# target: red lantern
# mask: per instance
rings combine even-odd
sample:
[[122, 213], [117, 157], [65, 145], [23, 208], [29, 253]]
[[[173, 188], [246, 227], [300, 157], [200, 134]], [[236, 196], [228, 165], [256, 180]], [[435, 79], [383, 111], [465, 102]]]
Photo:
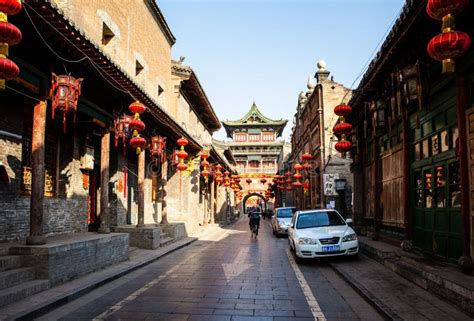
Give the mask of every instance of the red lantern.
[[201, 171], [201, 175], [206, 178], [210, 175], [210, 172], [206, 169], [205, 169]]
[[223, 178], [219, 176], [217, 176], [215, 180], [217, 184], [218, 182], [219, 186], [223, 181]]
[[292, 176], [297, 180], [302, 178], [302, 174], [298, 173], [296, 173]]
[[8, 15], [14, 15], [19, 13], [22, 9], [22, 2], [19, 0], [0, 0], [0, 12], [2, 12]]
[[344, 140], [342, 140], [337, 143], [336, 142], [335, 148], [337, 151], [343, 154], [347, 153], [352, 147], [352, 143], [350, 141]]
[[343, 103], [335, 107], [334, 112], [337, 115], [341, 117], [346, 117], [350, 114], [352, 113], [352, 109], [350, 106]]
[[305, 161], [307, 161], [312, 160], [313, 156], [312, 155], [308, 153], [304, 153], [302, 156], [302, 160]]
[[203, 151], [201, 153], [201, 158], [206, 159], [210, 156], [209, 155], [207, 152]]
[[19, 69], [17, 65], [11, 60], [7, 58], [0, 58], [0, 80], [4, 79], [8, 80], [17, 78], [19, 74]]
[[205, 160], [201, 162], [201, 166], [204, 167], [209, 167], [210, 163], [207, 161]]
[[302, 187], [303, 184], [301, 182], [297, 181], [296, 180], [293, 184], [293, 185], [295, 188], [299, 188]]
[[66, 133], [66, 116], [70, 109], [73, 113], [74, 124], [76, 119], [77, 104], [79, 97], [81, 93], [81, 85], [83, 78], [77, 79], [71, 76], [67, 75], [61, 75], [57, 76], [54, 72], [52, 75], [52, 84], [50, 92], [52, 99], [52, 117], [54, 120], [55, 114], [55, 110], [58, 109], [62, 112], [63, 116], [63, 129]]
[[129, 105], [129, 108], [130, 112], [134, 114], [134, 115], [139, 114], [141, 114], [145, 112], [146, 111], [146, 107], [140, 102], [139, 101], [135, 101]]
[[294, 167], [295, 170], [297, 171], [301, 171], [302, 169], [302, 165], [298, 164], [297, 163]]
[[308, 192], [310, 185], [309, 181], [307, 178], [303, 184], [303, 189], [305, 194]]
[[228, 181], [224, 183], [225, 188], [226, 187], [229, 187], [230, 185], [230, 183]]
[[216, 166], [217, 171], [221, 171], [222, 169], [222, 165], [218, 164]]
[[428, 54], [434, 59], [438, 61], [442, 61], [442, 73], [451, 73], [455, 71], [455, 66], [454, 59], [458, 58], [466, 53], [470, 46], [470, 39], [469, 35], [463, 32], [454, 31], [454, 16], [460, 13], [465, 8], [469, 5], [469, 0], [429, 0], [427, 4], [426, 10], [429, 16], [438, 20], [442, 20], [442, 33], [432, 38], [427, 47]]
[[5, 43], [9, 45], [10, 46], [18, 44], [22, 39], [22, 34], [20, 30], [15, 26], [12, 24], [8, 22], [0, 22], [0, 43]]
[[434, 19], [441, 20], [447, 15], [451, 14], [456, 15], [458, 14], [469, 5], [469, 0], [448, 0], [450, 1], [442, 0], [429, 0], [427, 5], [426, 10], [429, 16]]
[[132, 116], [126, 115], [121, 115], [123, 116], [119, 116], [114, 120], [115, 142], [115, 146], [117, 149], [118, 145], [118, 139], [122, 139], [124, 149], [124, 153], [125, 153], [126, 145], [126, 139], [130, 134], [130, 129], [129, 125], [132, 119]]
[[451, 32], [445, 32], [438, 35], [431, 39], [427, 47], [428, 54], [435, 60], [442, 61], [442, 69], [443, 73], [454, 72], [454, 60], [464, 55], [468, 50], [470, 46], [471, 42], [469, 35], [467, 33], [459, 31], [453, 31]]
[[292, 187], [291, 186], [287, 186], [286, 189], [288, 191], [292, 191]]
[[188, 157], [188, 153], [187, 152], [183, 150], [180, 150], [176, 152], [176, 156], [181, 160], [183, 160], [187, 158]]
[[162, 163], [163, 161], [165, 156], [166, 144], [166, 137], [157, 136], [153, 136], [152, 138], [151, 136], [150, 147], [150, 155], [155, 159], [161, 158]]
[[186, 164], [182, 163], [181, 163], [177, 165], [177, 169], [181, 172], [186, 170], [188, 168]]
[[286, 181], [287, 184], [291, 184], [292, 182], [292, 181], [289, 177]]
[[138, 136], [136, 137], [132, 137], [130, 140], [130, 146], [133, 148], [141, 151], [146, 145], [147, 143], [145, 138]]
[[131, 130], [144, 131], [145, 129], [145, 123], [142, 121], [138, 119], [132, 119], [130, 122], [129, 126]]
[[312, 165], [308, 163], [303, 164], [302, 166], [304, 170], [308, 170], [312, 169]]
[[186, 138], [182, 137], [177, 140], [177, 144], [182, 147], [183, 147], [189, 144], [189, 142]]
[[350, 123], [344, 122], [336, 124], [336, 125], [333, 130], [334, 134], [339, 135], [346, 134], [350, 133], [353, 127]]
[[238, 176], [234, 179], [236, 183], [240, 183], [241, 180], [240, 180], [239, 176]]

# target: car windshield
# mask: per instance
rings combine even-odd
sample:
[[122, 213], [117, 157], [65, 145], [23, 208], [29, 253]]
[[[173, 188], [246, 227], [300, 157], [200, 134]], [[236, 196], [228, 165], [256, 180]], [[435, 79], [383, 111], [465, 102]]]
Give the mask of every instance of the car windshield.
[[277, 215], [275, 215], [279, 218], [291, 218], [293, 214], [294, 210], [290, 208], [287, 208], [283, 209], [278, 209], [277, 211]]
[[345, 225], [346, 223], [338, 213], [334, 211], [321, 211], [315, 212], [303, 213], [298, 216], [298, 220], [296, 226], [297, 229], [302, 229], [306, 228], [319, 227], [330, 226]]

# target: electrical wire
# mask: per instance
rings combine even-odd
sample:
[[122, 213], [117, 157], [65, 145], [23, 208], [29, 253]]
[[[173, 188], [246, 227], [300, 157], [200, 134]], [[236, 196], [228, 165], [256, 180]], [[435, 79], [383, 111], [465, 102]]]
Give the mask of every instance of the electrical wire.
[[38, 102], [40, 102], [42, 101], [34, 97], [20, 91], [9, 86], [5, 86], [6, 88], [15, 92], [19, 94], [29, 98]]

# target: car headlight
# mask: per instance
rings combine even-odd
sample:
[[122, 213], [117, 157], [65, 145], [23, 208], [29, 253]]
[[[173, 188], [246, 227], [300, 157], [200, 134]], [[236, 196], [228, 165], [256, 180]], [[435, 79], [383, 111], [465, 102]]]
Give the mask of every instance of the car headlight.
[[354, 233], [346, 235], [342, 238], [342, 242], [352, 241], [357, 240], [357, 235]]
[[309, 238], [299, 238], [298, 241], [299, 244], [317, 244], [317, 240]]
[[280, 228], [281, 227], [285, 227], [289, 225], [287, 222], [281, 221], [279, 223]]

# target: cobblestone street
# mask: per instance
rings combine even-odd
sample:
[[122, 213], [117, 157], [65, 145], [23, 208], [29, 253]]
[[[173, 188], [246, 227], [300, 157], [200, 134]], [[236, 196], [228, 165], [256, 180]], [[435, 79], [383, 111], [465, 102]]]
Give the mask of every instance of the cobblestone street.
[[[262, 221], [260, 234], [257, 240], [250, 239], [246, 218], [241, 218], [237, 223], [223, 230], [212, 233], [196, 242], [128, 275], [99, 288], [88, 294], [43, 316], [40, 320], [243, 320], [371, 320], [384, 320], [381, 316], [329, 267], [327, 262], [311, 261], [297, 266], [292, 255], [289, 251], [286, 238], [274, 238], [268, 221]], [[436, 304], [439, 318], [435, 315], [417, 316], [410, 314], [406, 320], [470, 320], [454, 308], [438, 300], [422, 290], [417, 288], [419, 301], [425, 296], [431, 297], [431, 303]], [[362, 268], [366, 264], [378, 264], [363, 256], [356, 264], [355, 270]], [[349, 260], [336, 260], [338, 265], [349, 267], [356, 263]], [[390, 280], [395, 287], [400, 278], [393, 273]], [[396, 302], [390, 302], [395, 311], [401, 306]], [[408, 290], [414, 285], [406, 285]], [[426, 304], [419, 307], [426, 309]]]

